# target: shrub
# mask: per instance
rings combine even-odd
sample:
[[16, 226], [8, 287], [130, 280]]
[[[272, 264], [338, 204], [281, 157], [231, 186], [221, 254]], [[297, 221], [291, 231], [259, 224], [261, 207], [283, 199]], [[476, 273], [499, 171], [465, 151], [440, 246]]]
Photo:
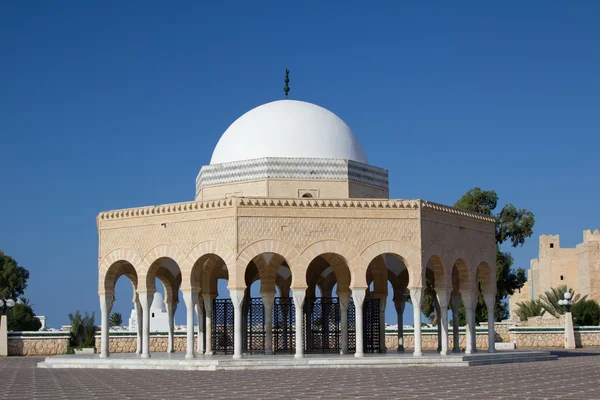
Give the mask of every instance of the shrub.
[[22, 304], [17, 304], [7, 312], [7, 328], [11, 331], [38, 331], [41, 327], [41, 321], [36, 317], [32, 308], [29, 304], [24, 303]]
[[71, 322], [71, 344], [74, 348], [91, 347], [95, 347], [95, 335], [98, 329], [98, 328], [95, 324], [95, 312], [91, 316], [86, 312], [83, 317], [78, 309], [75, 314], [68, 314]]
[[594, 300], [590, 300], [586, 299], [580, 301], [576, 303], [572, 306], [572, 313], [574, 325], [579, 326], [596, 326], [600, 324], [600, 305]]
[[515, 312], [519, 317], [522, 321], [526, 321], [529, 317], [542, 316], [546, 311], [539, 302], [534, 300], [529, 300], [531, 301], [521, 302], [517, 303], [518, 308]]

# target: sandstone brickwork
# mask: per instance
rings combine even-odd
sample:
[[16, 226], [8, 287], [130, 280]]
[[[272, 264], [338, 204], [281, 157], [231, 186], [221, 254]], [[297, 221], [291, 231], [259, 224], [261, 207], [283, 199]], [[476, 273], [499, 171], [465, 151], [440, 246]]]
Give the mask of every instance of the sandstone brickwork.
[[57, 338], [47, 337], [49, 338], [33, 338], [9, 337], [8, 344], [8, 356], [49, 356], [53, 355], [66, 354], [69, 344], [69, 337]]

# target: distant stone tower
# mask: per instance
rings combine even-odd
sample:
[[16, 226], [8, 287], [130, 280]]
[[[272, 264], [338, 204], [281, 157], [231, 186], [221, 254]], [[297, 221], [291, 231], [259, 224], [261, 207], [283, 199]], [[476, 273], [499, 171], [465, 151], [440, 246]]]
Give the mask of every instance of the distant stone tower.
[[600, 232], [597, 228], [595, 231], [589, 230], [583, 231], [583, 242], [573, 248], [560, 248], [560, 235], [541, 235], [539, 239], [539, 255], [537, 259], [532, 259], [530, 264], [531, 268], [528, 272], [528, 281], [522, 289], [510, 297], [509, 301], [512, 319], [514, 318], [518, 303], [536, 298], [551, 288], [566, 285], [582, 295], [586, 295], [590, 298], [600, 302]]

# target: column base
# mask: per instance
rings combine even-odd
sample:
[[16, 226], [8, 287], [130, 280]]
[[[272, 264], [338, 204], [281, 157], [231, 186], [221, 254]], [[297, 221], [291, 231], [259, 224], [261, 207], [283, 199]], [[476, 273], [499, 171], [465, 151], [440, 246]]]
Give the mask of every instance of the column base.
[[234, 354], [233, 357], [233, 359], [242, 359], [243, 357], [242, 355], [238, 354]]
[[143, 354], [142, 352], [141, 357], [141, 358], [145, 359], [147, 358], [151, 358], [151, 355], [149, 354]]
[[215, 355], [214, 354], [214, 352], [212, 351], [207, 351], [204, 353], [204, 355], [209, 356]]
[[405, 350], [403, 345], [402, 345], [398, 347], [397, 350], [398, 353], [403, 353]]
[[101, 353], [99, 357], [100, 358], [108, 358], [109, 356], [109, 354], [103, 354]]
[[494, 349], [490, 349], [489, 348], [488, 353], [496, 353], [496, 350]]
[[168, 349], [167, 353], [175, 353], [175, 350], [173, 349], [169, 350]]
[[387, 353], [387, 349], [385, 348], [383, 348], [379, 350], [379, 353]]
[[446, 351], [440, 351], [440, 355], [443, 356], [447, 356], [448, 354], [448, 352]]
[[355, 355], [355, 357], [360, 358], [364, 357], [364, 353], [362, 352], [356, 352]]
[[274, 355], [274, 352], [272, 351], [266, 351], [265, 350], [264, 355]]
[[461, 349], [459, 348], [455, 348], [451, 351], [454, 353], [461, 353]]
[[187, 359], [191, 359], [195, 358], [195, 354], [191, 353], [186, 353], [185, 358]]
[[294, 358], [299, 359], [300, 359], [304, 358], [304, 354], [296, 354], [295, 353]]
[[340, 353], [340, 355], [346, 355], [348, 354], [348, 350], [341, 350]]
[[422, 356], [423, 354], [424, 353], [420, 352], [415, 351], [414, 353], [413, 351], [413, 356], [419, 357], [417, 356]]

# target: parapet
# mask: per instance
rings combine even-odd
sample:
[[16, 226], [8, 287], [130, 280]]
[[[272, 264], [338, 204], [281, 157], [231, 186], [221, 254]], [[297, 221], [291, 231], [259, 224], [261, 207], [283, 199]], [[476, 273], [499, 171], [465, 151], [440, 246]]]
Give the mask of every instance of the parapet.
[[589, 229], [583, 231], [583, 238], [584, 242], [596, 241], [600, 242], [600, 230], [596, 229], [596, 230], [592, 232], [592, 231], [593, 230]]
[[560, 248], [560, 235], [541, 235], [539, 239], [540, 246], [539, 250], [541, 251], [539, 252], [549, 249], [556, 248]]

